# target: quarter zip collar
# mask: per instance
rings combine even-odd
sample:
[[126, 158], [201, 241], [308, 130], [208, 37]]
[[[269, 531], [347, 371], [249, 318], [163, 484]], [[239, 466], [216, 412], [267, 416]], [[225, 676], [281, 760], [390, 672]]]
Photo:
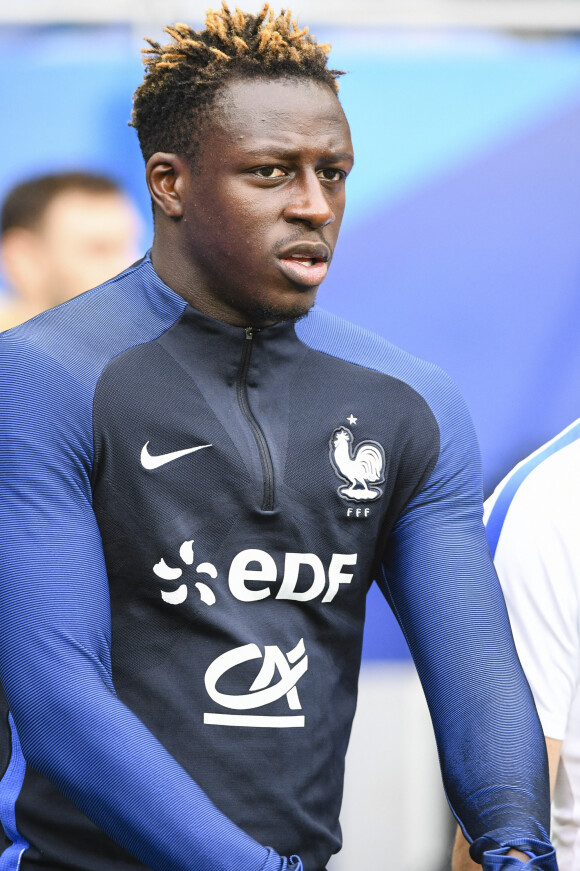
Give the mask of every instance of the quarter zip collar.
[[[257, 327], [250, 325], [243, 327], [227, 323], [202, 312], [193, 306], [163, 282], [155, 270], [151, 260], [150, 249], [144, 256], [139, 265], [145, 272], [149, 299], [153, 306], [166, 308], [168, 298], [177, 306], [182, 305], [182, 314], [186, 316], [189, 324], [197, 329], [207, 332], [216, 338], [221, 337], [226, 340], [230, 339], [235, 347], [246, 330], [250, 330], [254, 338], [266, 343], [292, 340], [297, 341], [293, 321], [285, 321], [266, 327]], [[232, 348], [233, 354], [237, 352]]]
[[259, 512], [268, 514], [276, 510], [276, 482], [283, 469], [283, 459], [287, 437], [287, 415], [284, 399], [277, 414], [271, 413], [286, 393], [293, 373], [307, 351], [296, 335], [294, 322], [283, 322], [262, 328], [229, 324], [197, 310], [167, 287], [155, 272], [149, 258], [141, 264], [146, 271], [151, 305], [161, 304], [161, 297], [171, 296], [173, 302], [182, 301], [181, 315], [160, 342], [192, 377], [227, 430], [237, 418], [239, 440], [237, 445], [256, 484], [255, 497]]
[[255, 333], [254, 328], [245, 327], [245, 337], [236, 382], [236, 389], [238, 404], [254, 438], [259, 454], [263, 478], [263, 491], [262, 510], [269, 512], [274, 509], [274, 472], [271, 453], [263, 430], [255, 416], [249, 401], [247, 385], [247, 377], [251, 359]]

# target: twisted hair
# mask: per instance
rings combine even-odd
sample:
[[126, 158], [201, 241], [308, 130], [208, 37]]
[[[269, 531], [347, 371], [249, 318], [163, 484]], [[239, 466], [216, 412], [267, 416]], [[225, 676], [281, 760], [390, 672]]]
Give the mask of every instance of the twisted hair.
[[195, 31], [186, 24], [179, 23], [164, 29], [175, 41], [163, 45], [147, 38], [149, 47], [142, 49], [146, 71], [145, 78], [134, 94], [131, 126], [136, 128], [145, 162], [156, 151], [179, 153], [191, 158], [198, 142], [202, 116], [211, 106], [218, 92], [229, 81], [237, 77], [294, 77], [313, 80], [326, 84], [337, 94], [340, 71], [327, 68], [328, 44], [318, 44], [307, 28], [300, 29], [289, 11], [283, 11], [277, 17], [267, 2], [258, 15], [247, 14], [238, 9], [232, 14], [224, 0], [221, 11], [208, 11], [204, 30]]

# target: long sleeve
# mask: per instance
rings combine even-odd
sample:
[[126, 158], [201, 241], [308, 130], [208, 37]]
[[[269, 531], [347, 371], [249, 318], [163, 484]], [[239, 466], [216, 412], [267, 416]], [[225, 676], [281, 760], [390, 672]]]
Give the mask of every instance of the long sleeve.
[[446, 791], [452, 809], [472, 845], [472, 855], [486, 870], [521, 866], [500, 855], [510, 846], [518, 847], [537, 857], [529, 868], [556, 869], [556, 863], [547, 833], [549, 826], [549, 797], [547, 763], [542, 733], [532, 697], [516, 655], [503, 598], [491, 560], [482, 523], [481, 488], [478, 451], [471, 422], [460, 398], [451, 391], [439, 414], [440, 452], [435, 469], [401, 514], [390, 537], [384, 564], [385, 590], [402, 625], [428, 701], [436, 737]]

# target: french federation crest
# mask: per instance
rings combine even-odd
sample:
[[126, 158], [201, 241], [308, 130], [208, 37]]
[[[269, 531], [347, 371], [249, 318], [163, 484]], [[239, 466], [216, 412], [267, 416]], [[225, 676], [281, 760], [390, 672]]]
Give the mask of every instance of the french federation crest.
[[377, 442], [369, 440], [361, 441], [354, 447], [354, 436], [349, 428], [342, 426], [333, 431], [329, 444], [329, 455], [331, 464], [337, 476], [346, 482], [346, 486], [339, 487], [337, 491], [342, 499], [358, 502], [366, 502], [373, 501], [381, 497], [383, 493], [383, 489], [377, 486], [370, 486], [384, 483], [385, 455], [383, 447]]

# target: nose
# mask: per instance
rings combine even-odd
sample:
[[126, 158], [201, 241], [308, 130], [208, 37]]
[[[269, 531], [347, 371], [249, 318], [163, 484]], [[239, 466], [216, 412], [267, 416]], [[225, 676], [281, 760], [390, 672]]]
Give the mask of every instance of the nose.
[[292, 196], [284, 211], [284, 217], [289, 223], [300, 222], [306, 224], [313, 229], [323, 228], [335, 220], [335, 215], [330, 203], [328, 196], [315, 172], [311, 171], [301, 174], [297, 177], [296, 182], [292, 187]]

